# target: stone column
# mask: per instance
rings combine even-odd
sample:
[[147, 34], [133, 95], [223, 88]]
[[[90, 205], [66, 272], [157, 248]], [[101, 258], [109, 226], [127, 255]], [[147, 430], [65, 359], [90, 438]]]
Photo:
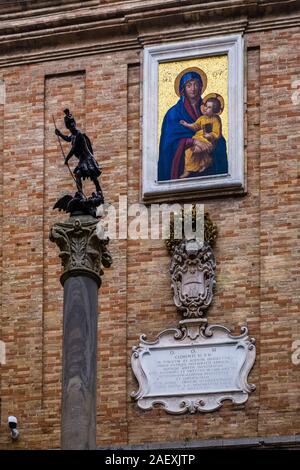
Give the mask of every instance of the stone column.
[[107, 248], [108, 240], [103, 239], [99, 233], [99, 221], [90, 215], [73, 215], [64, 223], [56, 223], [50, 230], [50, 240], [58, 245], [63, 268], [61, 282], [64, 288], [63, 332], [62, 400], [61, 419], [61, 449], [96, 449], [96, 394], [97, 372], [97, 327], [98, 305], [98, 289], [101, 284], [101, 276], [103, 272], [100, 266], [110, 267], [112, 260]]

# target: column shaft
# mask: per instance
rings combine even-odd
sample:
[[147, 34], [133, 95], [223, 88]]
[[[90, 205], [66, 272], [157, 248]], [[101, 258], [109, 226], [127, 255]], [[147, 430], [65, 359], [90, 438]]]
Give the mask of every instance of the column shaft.
[[64, 284], [64, 306], [63, 329], [63, 367], [62, 390], [62, 406], [61, 449], [96, 449], [96, 393], [97, 371], [97, 328], [98, 306], [98, 286], [94, 280], [85, 276], [75, 276], [66, 280]]

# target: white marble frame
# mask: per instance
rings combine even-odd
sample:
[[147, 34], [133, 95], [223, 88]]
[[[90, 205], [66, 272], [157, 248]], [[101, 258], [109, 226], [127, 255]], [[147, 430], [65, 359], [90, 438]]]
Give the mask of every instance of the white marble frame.
[[[177, 414], [203, 412], [211, 412], [221, 408], [225, 400], [228, 400], [235, 404], [243, 404], [248, 400], [249, 394], [253, 392], [256, 388], [254, 384], [248, 382], [248, 376], [254, 364], [256, 356], [255, 339], [249, 336], [247, 327], [241, 327], [241, 335], [233, 335], [230, 330], [223, 325], [214, 324], [206, 327], [205, 330], [197, 333], [197, 325], [194, 330], [192, 322], [196, 320], [190, 321], [191, 326], [188, 325], [188, 320], [186, 320], [187, 325], [187, 329], [183, 328], [179, 329], [175, 328], [168, 329], [161, 332], [154, 341], [147, 341], [146, 335], [141, 335], [140, 339], [140, 343], [137, 347], [133, 347], [133, 353], [131, 359], [131, 367], [139, 385], [138, 390], [131, 393], [131, 397], [137, 402], [138, 407], [144, 410], [151, 410], [157, 404], [168, 413]], [[149, 378], [143, 367], [143, 355], [151, 353], [151, 350], [165, 348], [175, 350], [183, 346], [197, 347], [198, 346], [225, 346], [226, 344], [230, 346], [234, 345], [243, 349], [245, 353], [244, 361], [238, 369], [238, 374], [239, 380], [236, 388], [231, 390], [223, 390], [220, 388], [209, 392], [201, 391], [190, 393], [178, 393], [150, 395], [148, 392], [149, 388]]]
[[[244, 104], [243, 100], [244, 74], [244, 41], [241, 34], [224, 36], [145, 47], [144, 52], [143, 83], [143, 107], [142, 180], [142, 197], [144, 201], [156, 201], [181, 199], [194, 194], [201, 195], [211, 195], [243, 193], [245, 189], [244, 172]], [[160, 62], [164, 62], [199, 57], [219, 55], [228, 54], [228, 106], [230, 111], [228, 115], [228, 137], [227, 148], [229, 171], [228, 175], [216, 175], [180, 180], [173, 180], [157, 182], [158, 142], [158, 67]]]

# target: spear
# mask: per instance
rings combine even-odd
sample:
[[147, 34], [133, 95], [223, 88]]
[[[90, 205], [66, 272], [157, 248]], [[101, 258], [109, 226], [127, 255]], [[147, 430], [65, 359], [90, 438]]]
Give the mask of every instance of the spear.
[[[68, 162], [66, 162], [66, 164], [71, 175], [76, 185], [78, 191], [84, 196], [84, 194], [82, 190], [79, 186], [73, 174], [73, 173], [70, 168]], [[66, 159], [66, 158], [62, 145], [59, 135], [57, 135], [57, 137], [61, 150], [62, 154], [64, 158], [65, 161]], [[58, 129], [55, 122], [54, 116], [52, 114], [53, 123], [56, 131], [57, 128]]]

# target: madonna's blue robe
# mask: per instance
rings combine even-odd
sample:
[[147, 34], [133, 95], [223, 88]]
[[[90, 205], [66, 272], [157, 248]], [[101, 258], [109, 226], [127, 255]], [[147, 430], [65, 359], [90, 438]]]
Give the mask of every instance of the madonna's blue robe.
[[[158, 181], [162, 181], [179, 178], [184, 170], [184, 140], [181, 139], [191, 138], [196, 132], [187, 128], [180, 124], [179, 120], [184, 120], [192, 124], [202, 113], [200, 109], [202, 99], [199, 100], [199, 116], [192, 115], [192, 109], [185, 97], [181, 96], [177, 104], [170, 108], [165, 115], [162, 126], [159, 151], [158, 172]], [[213, 163], [211, 167], [200, 173], [192, 173], [190, 177], [228, 173], [228, 166], [226, 146], [226, 142], [223, 136], [218, 140], [216, 147], [213, 152]], [[180, 163], [174, 168], [174, 158]]]

